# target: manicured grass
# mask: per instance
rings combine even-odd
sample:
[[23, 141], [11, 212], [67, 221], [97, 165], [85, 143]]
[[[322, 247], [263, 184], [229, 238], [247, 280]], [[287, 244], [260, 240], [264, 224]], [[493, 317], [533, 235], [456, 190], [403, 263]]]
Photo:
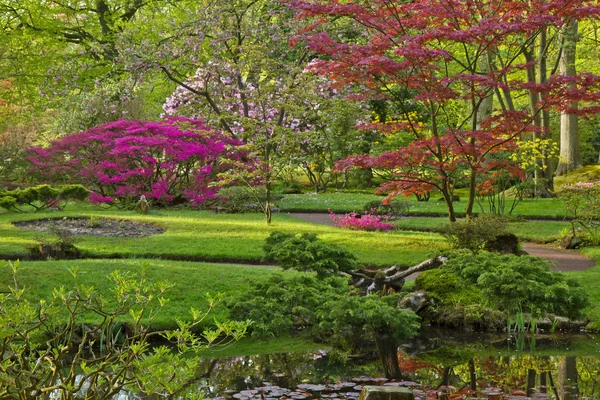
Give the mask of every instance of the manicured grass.
[[600, 247], [595, 247], [591, 248], [582, 249], [582, 253], [596, 260], [597, 264], [595, 267], [584, 271], [566, 273], [570, 276], [576, 279], [586, 291], [590, 300], [590, 304], [585, 311], [586, 316], [592, 320], [591, 326], [593, 329], [600, 330], [600, 251]]
[[[311, 194], [299, 194], [287, 195], [277, 203], [282, 211], [293, 212], [326, 212], [330, 210], [340, 213], [360, 211], [368, 201], [383, 200], [382, 196], [363, 194], [336, 192], [331, 193]], [[527, 199], [520, 202], [514, 211], [512, 215], [529, 218], [562, 218], [566, 215], [562, 203], [556, 199], [539, 199], [531, 200]], [[444, 202], [438, 200], [440, 196], [433, 195], [428, 202], [419, 202], [413, 197], [405, 198], [412, 204], [408, 215], [432, 215], [443, 216], [447, 215], [447, 209]], [[465, 212], [467, 202], [463, 200], [454, 203], [456, 212], [460, 214]], [[475, 213], [481, 212], [481, 208], [476, 204]], [[483, 210], [488, 211], [487, 203], [483, 203]]]
[[[139, 259], [141, 260], [81, 260], [63, 261], [21, 262], [17, 277], [20, 287], [27, 287], [26, 296], [32, 300], [48, 299], [52, 297], [52, 290], [63, 286], [69, 291], [75, 286], [69, 269], [77, 268], [77, 282], [82, 285], [92, 286], [109, 300], [113, 286], [108, 277], [113, 271], [128, 272], [138, 278], [144, 270], [147, 281], [156, 283], [166, 281], [174, 285], [166, 294], [169, 301], [151, 326], [156, 329], [175, 328], [177, 319], [190, 319], [189, 311], [191, 307], [206, 311], [208, 303], [205, 298], [205, 293], [223, 293], [230, 299], [234, 294], [248, 290], [251, 281], [263, 281], [276, 274], [292, 275], [298, 272], [260, 267], [249, 267], [188, 262]], [[5, 291], [8, 284], [12, 284], [12, 274], [8, 264], [0, 262], [0, 281], [1, 291]], [[223, 320], [228, 316], [224, 303], [220, 303], [207, 320], [212, 323], [213, 317]], [[86, 322], [92, 323], [97, 321], [91, 320]]]
[[[117, 238], [94, 236], [81, 236], [76, 245], [86, 257], [99, 258], [131, 257], [144, 258], [163, 258], [202, 261], [222, 261], [248, 263], [259, 263], [263, 255], [262, 246], [266, 237], [274, 230], [289, 232], [312, 232], [318, 234], [324, 241], [341, 245], [357, 255], [360, 261], [369, 265], [413, 265], [426, 259], [428, 251], [447, 247], [440, 235], [433, 233], [409, 232], [358, 232], [303, 222], [283, 214], [274, 215], [272, 224], [267, 227], [262, 214], [245, 214], [241, 215], [215, 214], [203, 211], [154, 211], [148, 215], [125, 211], [97, 211], [92, 213], [98, 217], [124, 219], [158, 225], [166, 229], [166, 233], [143, 238]], [[51, 235], [25, 231], [14, 226], [10, 222], [40, 218], [89, 217], [90, 213], [76, 210], [41, 214], [5, 214], [0, 216], [0, 254], [15, 257], [28, 254], [27, 247], [35, 244], [35, 237], [51, 237]]]
[[[570, 224], [565, 221], [526, 221], [522, 222], [515, 222], [509, 223], [509, 230], [516, 235], [523, 241], [530, 241], [543, 243], [552, 242], [560, 239], [562, 230], [570, 228]], [[417, 231], [431, 231], [438, 232], [443, 230], [448, 224], [448, 219], [444, 217], [407, 217], [395, 221], [396, 225], [401, 229], [407, 229]]]

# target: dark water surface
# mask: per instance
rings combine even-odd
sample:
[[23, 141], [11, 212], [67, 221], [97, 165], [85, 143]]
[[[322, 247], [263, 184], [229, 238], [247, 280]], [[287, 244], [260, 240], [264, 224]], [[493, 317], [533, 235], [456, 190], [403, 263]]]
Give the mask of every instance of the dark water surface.
[[580, 399], [600, 399], [600, 336], [583, 333], [509, 336], [505, 333], [494, 334], [450, 331], [426, 328], [418, 338], [402, 344], [399, 360], [405, 381], [393, 382], [384, 380], [375, 350], [365, 349], [366, 357], [340, 362], [334, 353], [319, 351], [274, 354], [203, 360], [201, 370], [205, 378], [207, 397], [248, 399], [275, 398], [357, 398], [362, 384], [379, 384], [411, 386], [418, 398], [458, 399], [462, 396], [489, 399], [511, 398], [524, 395], [541, 400], [558, 396], [561, 400]]

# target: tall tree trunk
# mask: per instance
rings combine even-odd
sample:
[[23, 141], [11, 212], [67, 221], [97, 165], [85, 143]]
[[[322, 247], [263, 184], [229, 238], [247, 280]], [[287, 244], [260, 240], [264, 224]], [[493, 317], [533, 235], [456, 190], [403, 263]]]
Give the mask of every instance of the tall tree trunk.
[[[557, 176], [566, 174], [582, 166], [579, 151], [578, 122], [578, 115], [567, 110], [561, 113], [560, 157], [560, 161], [556, 171]], [[562, 49], [560, 61], [560, 70], [561, 74], [571, 77], [576, 75], [576, 69], [575, 65], [576, 59], [576, 45], [578, 30], [578, 26], [577, 21], [572, 21], [563, 26], [561, 34], [562, 40]], [[574, 101], [569, 104], [569, 109], [576, 110], [578, 107], [578, 102]], [[575, 89], [575, 83], [569, 86]]]
[[398, 354], [397, 352], [398, 348], [395, 338], [388, 332], [384, 331], [375, 333], [375, 339], [379, 356], [384, 370], [385, 376], [388, 379], [396, 379], [398, 380], [402, 378], [398, 360]]
[[[540, 84], [546, 84], [548, 79], [547, 60], [547, 49], [548, 45], [547, 34], [547, 28], [542, 28], [539, 38], [538, 47], [538, 78]], [[546, 151], [544, 151], [544, 157], [541, 161], [541, 168], [544, 181], [544, 187], [540, 193], [542, 197], [549, 195], [554, 189], [554, 166], [549, 159]], [[546, 139], [551, 138], [550, 123], [550, 111], [544, 108], [541, 113], [541, 127], [542, 129], [541, 138]], [[539, 100], [543, 102], [545, 99], [546, 93], [539, 93]]]
[[[474, 120], [472, 126], [473, 129], [481, 130], [481, 124], [491, 116], [493, 108], [494, 89], [493, 87], [489, 87], [486, 92], [486, 96], [476, 99], [476, 109], [473, 115]], [[469, 194], [465, 213], [467, 217], [472, 216], [475, 202], [477, 179], [475, 168], [471, 168], [471, 175], [469, 183]], [[481, 55], [479, 62], [479, 69], [481, 74], [488, 74], [491, 70], [492, 58], [493, 52], [489, 51], [484, 51]]]

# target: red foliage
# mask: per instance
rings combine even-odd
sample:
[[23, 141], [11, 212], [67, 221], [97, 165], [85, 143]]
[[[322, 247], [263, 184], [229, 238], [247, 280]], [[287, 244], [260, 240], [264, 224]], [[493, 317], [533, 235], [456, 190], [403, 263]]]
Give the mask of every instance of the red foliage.
[[[375, 156], [365, 155], [351, 157], [338, 163], [337, 168], [342, 171], [352, 167], [374, 168], [388, 170], [394, 180], [383, 185], [380, 189], [396, 194], [420, 193], [434, 189], [447, 190], [461, 177], [466, 179], [473, 193], [480, 177], [502, 168], [514, 177], [523, 175], [516, 164], [507, 161], [497, 162], [494, 153], [514, 151], [513, 139], [525, 133], [537, 131], [531, 111], [516, 111], [511, 104], [505, 104], [480, 120], [479, 108], [484, 98], [496, 92], [517, 96], [532, 93], [542, 93], [538, 108], [572, 111], [584, 116], [600, 111], [600, 76], [585, 73], [575, 77], [554, 76], [544, 84], [528, 82], [524, 72], [514, 74], [534, 66], [524, 58], [525, 43], [536, 37], [542, 28], [559, 27], [573, 19], [597, 18], [600, 14], [600, 7], [593, 0], [502, 0], [424, 0], [405, 2], [377, 0], [366, 3], [356, 0], [341, 2], [336, 1], [287, 0], [289, 4], [297, 10], [300, 18], [312, 19], [313, 23], [299, 33], [294, 42], [304, 41], [310, 49], [325, 57], [311, 62], [309, 70], [326, 75], [338, 86], [360, 85], [363, 98], [386, 96], [401, 106], [403, 122], [387, 129], [405, 130], [414, 134], [416, 140], [405, 148]], [[360, 39], [345, 40], [342, 35], [331, 36], [326, 32], [328, 20], [341, 18], [354, 22], [356, 29], [362, 32]], [[424, 130], [409, 113], [410, 105], [416, 103], [427, 111], [428, 125]], [[584, 104], [577, 111], [569, 109], [575, 100]], [[461, 102], [464, 116], [453, 107], [457, 102]], [[379, 128], [372, 124], [366, 124], [365, 128]]]

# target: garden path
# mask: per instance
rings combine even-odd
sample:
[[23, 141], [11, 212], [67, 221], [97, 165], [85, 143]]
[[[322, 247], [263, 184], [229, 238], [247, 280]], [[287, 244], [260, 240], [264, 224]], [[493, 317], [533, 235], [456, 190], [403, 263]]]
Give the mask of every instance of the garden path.
[[[588, 269], [595, 266], [596, 262], [584, 256], [576, 250], [566, 250], [553, 248], [549, 245], [544, 245], [526, 242], [521, 244], [523, 249], [530, 255], [540, 257], [553, 262], [551, 267], [552, 271], [563, 272], [580, 271]], [[319, 213], [287, 213], [293, 217], [308, 222], [333, 226], [335, 225], [329, 214]], [[408, 279], [414, 279], [416, 276], [411, 275]]]

